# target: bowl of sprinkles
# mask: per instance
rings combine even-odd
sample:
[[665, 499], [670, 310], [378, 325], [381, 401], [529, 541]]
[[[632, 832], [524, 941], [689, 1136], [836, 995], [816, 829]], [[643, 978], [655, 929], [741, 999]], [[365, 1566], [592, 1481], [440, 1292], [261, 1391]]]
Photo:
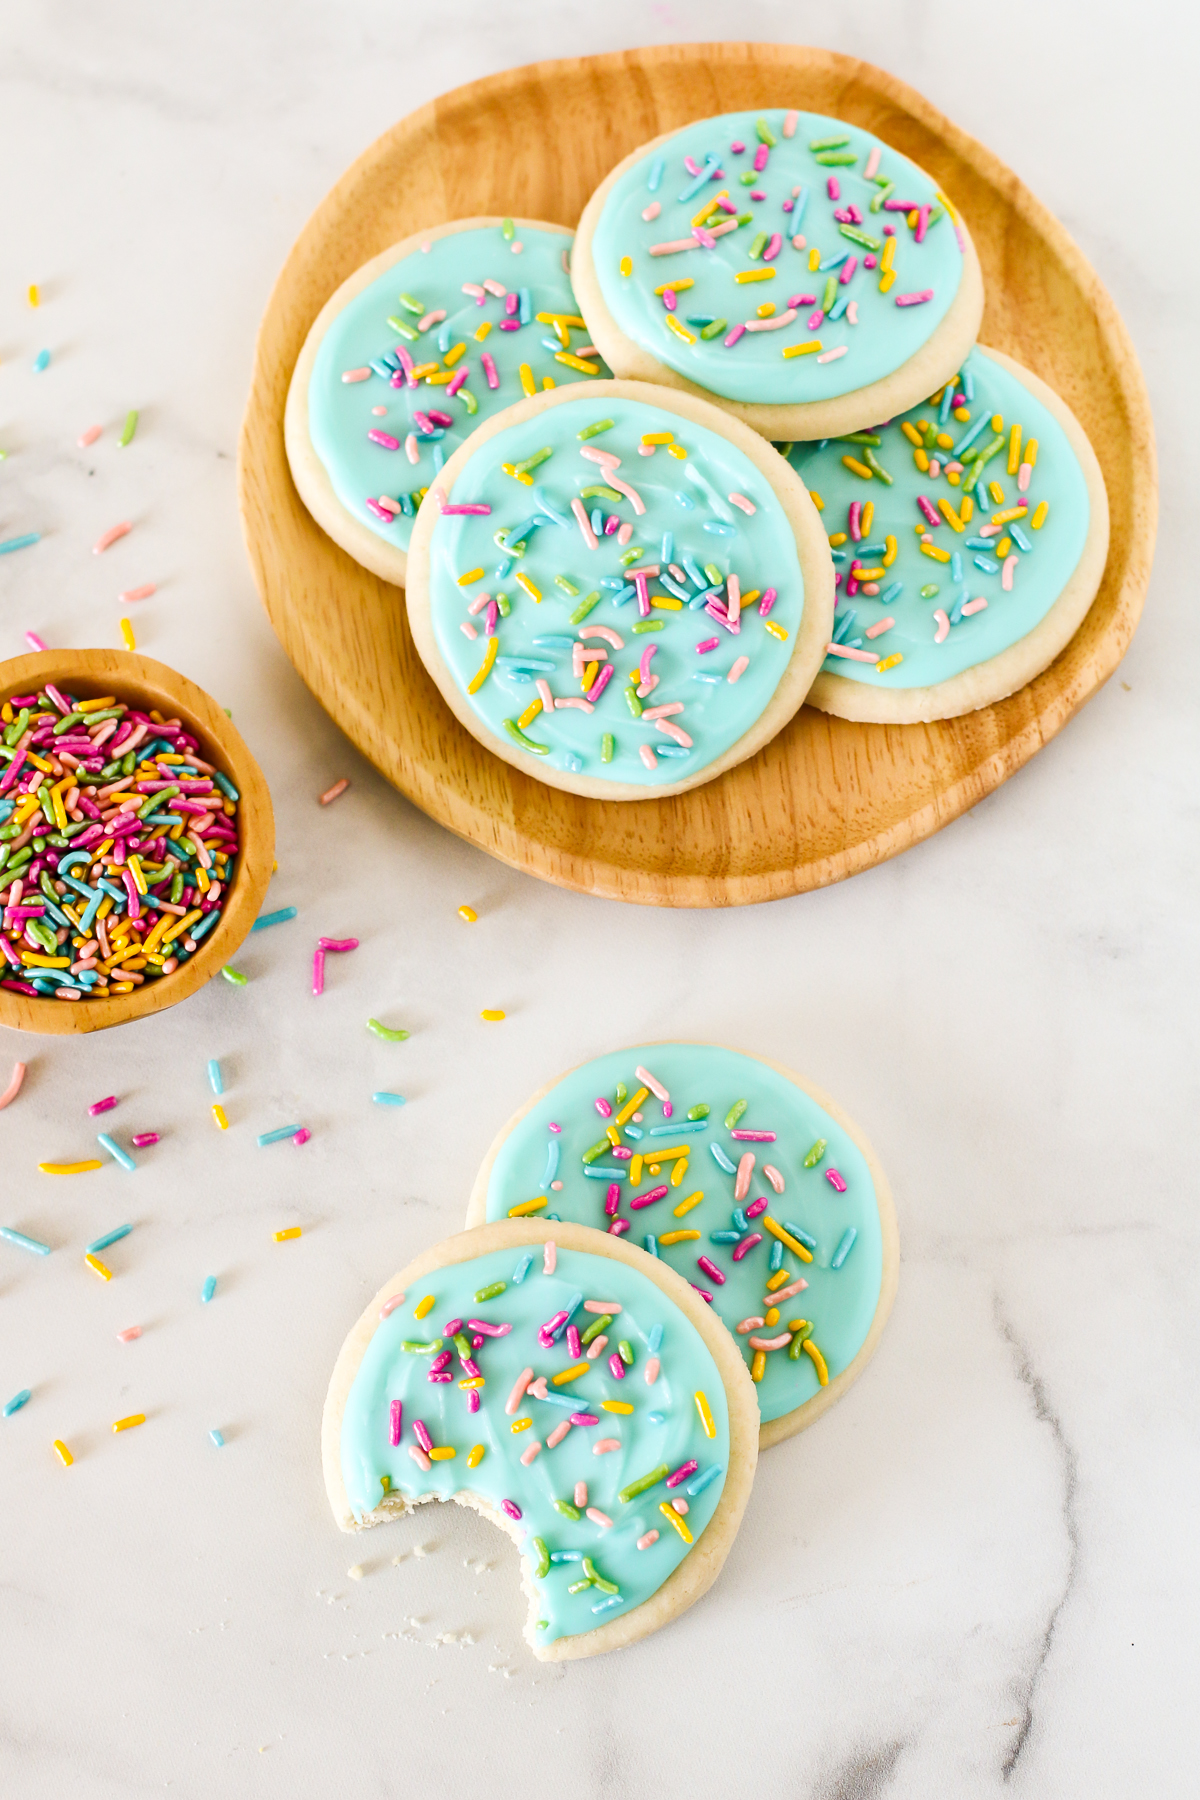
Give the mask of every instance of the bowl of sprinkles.
[[202, 689], [163, 664], [133, 653], [92, 649], [41, 652], [0, 664], [0, 1024], [46, 1034], [97, 1030], [161, 1010], [193, 993], [225, 964], [254, 924], [269, 880], [274, 860], [274, 821], [269, 794], [260, 769], [228, 717]]

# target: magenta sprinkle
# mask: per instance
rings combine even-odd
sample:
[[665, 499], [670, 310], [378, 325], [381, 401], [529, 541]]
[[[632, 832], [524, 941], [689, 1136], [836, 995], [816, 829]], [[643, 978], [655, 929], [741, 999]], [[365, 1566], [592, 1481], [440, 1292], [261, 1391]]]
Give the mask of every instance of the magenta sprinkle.
[[751, 1233], [740, 1240], [733, 1250], [732, 1257], [735, 1262], [740, 1262], [747, 1253], [759, 1243], [763, 1242], [763, 1235], [759, 1233]]
[[766, 191], [756, 188], [750, 191], [750, 199], [757, 201], [761, 201], [767, 198]]
[[473, 1332], [488, 1337], [499, 1337], [509, 1334], [512, 1329], [511, 1323], [496, 1324], [475, 1319], [468, 1321], [469, 1329]]
[[669, 1488], [677, 1486], [689, 1476], [696, 1471], [698, 1464], [696, 1460], [689, 1460], [680, 1466], [667, 1477], [665, 1485]]
[[769, 157], [769, 147], [763, 142], [756, 151], [753, 165], [755, 172], [761, 172], [766, 168]]
[[922, 304], [933, 299], [935, 290], [930, 289], [905, 295], [897, 296], [895, 303], [898, 307], [905, 307]]
[[731, 141], [730, 148], [731, 152], [735, 154], [740, 154], [744, 153], [745, 147], [745, 143], [739, 140]]
[[609, 662], [603, 665], [597, 678], [593, 685], [587, 692], [586, 698], [593, 704], [599, 699], [608, 683], [612, 679], [615, 672], [615, 664]]
[[373, 442], [390, 451], [397, 451], [400, 447], [400, 440], [376, 428], [371, 428], [367, 434], [369, 441]]
[[472, 1378], [476, 1378], [482, 1376], [482, 1371], [472, 1357], [463, 1357], [460, 1359], [462, 1369], [465, 1375]]
[[745, 1209], [747, 1218], [751, 1219], [760, 1216], [767, 1208], [768, 1202], [766, 1198], [760, 1197], [754, 1201]]
[[668, 1189], [666, 1185], [661, 1185], [643, 1194], [633, 1197], [630, 1202], [630, 1210], [639, 1210], [659, 1200], [667, 1195]]
[[809, 317], [807, 321], [807, 328], [811, 331], [818, 329], [823, 321], [824, 317], [823, 309], [817, 308]]
[[428, 1380], [433, 1383], [446, 1384], [452, 1382], [454, 1378], [451, 1372], [445, 1371], [446, 1372], [429, 1373]]
[[847, 1184], [838, 1170], [831, 1167], [825, 1171], [825, 1177], [838, 1193], [843, 1193], [847, 1191]]
[[454, 422], [453, 416], [439, 410], [429, 409], [428, 416], [433, 425], [448, 428], [452, 426]]
[[485, 516], [490, 515], [491, 509], [489, 505], [481, 504], [444, 504], [441, 509], [443, 515], [466, 515]]
[[421, 1448], [427, 1453], [433, 1446], [432, 1440], [423, 1421], [416, 1419], [413, 1424], [413, 1431]]
[[665, 308], [672, 313], [676, 311], [678, 303], [674, 290], [668, 287], [664, 291], [661, 297]]
[[584, 1426], [593, 1426], [599, 1423], [598, 1415], [582, 1412], [570, 1414], [570, 1420], [573, 1425]]
[[478, 1389], [470, 1389], [467, 1393], [467, 1403], [469, 1412], [474, 1413], [478, 1411], [480, 1407], [480, 1395]]
[[[446, 390], [448, 397], [453, 397], [465, 383], [468, 377], [468, 369], [464, 367], [456, 371]], [[474, 1396], [478, 1405], [478, 1397], [476, 1391], [472, 1390]]]
[[827, 179], [827, 195], [830, 200], [836, 202], [840, 197], [840, 185], [836, 176], [831, 175]]
[[160, 1134], [153, 1132], [147, 1132], [134, 1135], [131, 1140], [132, 1144], [138, 1148], [152, 1147], [160, 1141]]
[[713, 1305], [713, 1295], [693, 1282], [690, 1284], [694, 1289], [708, 1305]]
[[907, 201], [890, 198], [884, 201], [883, 205], [884, 211], [897, 211], [907, 213], [913, 211], [919, 211], [919, 204], [915, 201]]
[[634, 1152], [627, 1146], [614, 1146], [611, 1153], [613, 1157], [619, 1160], [630, 1160]]
[[88, 1108], [89, 1115], [94, 1117], [116, 1106], [117, 1102], [117, 1096], [110, 1096], [95, 1103], [91, 1104]]
[[777, 590], [771, 586], [763, 594], [759, 602], [758, 609], [760, 616], [765, 618], [770, 612], [777, 598]]
[[776, 232], [771, 237], [763, 253], [762, 261], [767, 262], [775, 260], [779, 255], [782, 245], [782, 235]]
[[852, 254], [843, 266], [839, 279], [841, 285], [847, 285], [851, 279], [858, 265], [858, 258]]
[[578, 1360], [582, 1354], [582, 1348], [578, 1329], [572, 1324], [567, 1327], [565, 1335], [569, 1354], [574, 1360]]
[[712, 1280], [718, 1285], [724, 1285], [727, 1276], [706, 1256], [702, 1255], [697, 1258], [697, 1266]]
[[609, 1227], [609, 1234], [619, 1236], [630, 1229], [629, 1222], [621, 1218], [615, 1218]]
[[438, 1374], [448, 1367], [452, 1359], [451, 1352], [447, 1350], [438, 1354], [431, 1364], [430, 1369], [430, 1374]]
[[442, 1335], [445, 1337], [452, 1337], [462, 1330], [464, 1322], [461, 1318], [455, 1318], [448, 1322], [442, 1329]]
[[605, 519], [604, 528], [604, 535], [611, 535], [619, 530], [622, 521], [619, 516], [620, 515], [612, 514]]
[[768, 1131], [735, 1129], [731, 1130], [731, 1137], [737, 1140], [752, 1142], [776, 1142], [776, 1133]]
[[713, 638], [702, 641], [695, 646], [695, 650], [697, 654], [707, 654], [719, 647], [720, 639], [714, 636]]
[[518, 1522], [522, 1517], [521, 1509], [511, 1500], [506, 1498], [501, 1501], [501, 1509], [511, 1518]]
[[610, 1217], [615, 1216], [619, 1208], [620, 1200], [620, 1185], [615, 1182], [608, 1187], [605, 1203], [605, 1214]]
[[615, 1379], [621, 1380], [625, 1379], [625, 1368], [619, 1353], [613, 1352], [608, 1359], [608, 1366]]
[[489, 353], [483, 352], [480, 359], [485, 374], [485, 378], [489, 389], [496, 390], [499, 386], [499, 378], [494, 361]]
[[669, 1119], [673, 1116], [673, 1103], [669, 1100], [662, 1102], [662, 1109], [664, 1118]]
[[564, 1311], [560, 1310], [539, 1329], [539, 1335], [553, 1336], [566, 1322], [569, 1315]]
[[612, 1106], [604, 1097], [598, 1097], [594, 1102], [595, 1109], [603, 1118], [610, 1118], [612, 1115]]
[[549, 1122], [548, 1129], [555, 1134], [561, 1134], [562, 1129], [561, 1125], [556, 1122]]
[[502, 331], [509, 332], [513, 332], [517, 331], [521, 328], [519, 320], [513, 318], [509, 318], [499, 322], [498, 328]]
[[366, 508], [375, 516], [390, 525], [393, 521], [393, 514], [368, 495], [365, 500]]
[[724, 347], [732, 347], [745, 333], [745, 325], [740, 323], [734, 325], [723, 341]]
[[391, 1400], [390, 1407], [389, 1438], [391, 1446], [397, 1446], [401, 1442], [403, 1409], [401, 1400]]
[[294, 1147], [301, 1147], [311, 1139], [312, 1133], [307, 1127], [302, 1127], [293, 1135], [292, 1142]]

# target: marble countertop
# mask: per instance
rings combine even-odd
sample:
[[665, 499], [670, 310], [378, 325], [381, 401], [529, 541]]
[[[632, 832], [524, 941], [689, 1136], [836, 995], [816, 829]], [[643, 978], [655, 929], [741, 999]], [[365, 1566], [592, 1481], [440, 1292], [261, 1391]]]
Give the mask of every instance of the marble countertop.
[[[27, 628], [54, 644], [118, 643], [119, 589], [158, 582], [133, 614], [140, 648], [185, 670], [231, 709], [273, 787], [280, 840], [273, 903], [301, 908], [297, 922], [247, 941], [243, 990], [219, 982], [162, 1018], [84, 1041], [5, 1037], [0, 1088], [17, 1054], [30, 1064], [23, 1095], [0, 1119], [2, 1215], [56, 1247], [47, 1260], [0, 1254], [0, 1398], [28, 1385], [34, 1398], [0, 1428], [0, 1789], [12, 1797], [297, 1796], [797, 1795], [797, 1800], [1195, 1793], [1197, 1230], [1188, 1166], [1197, 1048], [1196, 664], [1167, 641], [1195, 597], [1182, 514], [1196, 488], [1196, 241], [1179, 209], [1195, 156], [1182, 7], [912, 5], [610, 0], [606, 7], [444, 0], [433, 24], [381, 0], [166, 9], [134, 0], [83, 10], [50, 0], [8, 15], [0, 82], [5, 221], [0, 339], [0, 537], [40, 529], [43, 543], [1, 562], [0, 656], [20, 654]], [[999, 153], [1065, 221], [1125, 313], [1157, 407], [1164, 523], [1146, 616], [1119, 675], [1045, 752], [984, 804], [923, 846], [839, 888], [730, 914], [638, 910], [565, 893], [505, 869], [419, 815], [348, 747], [288, 666], [255, 599], [236, 518], [235, 449], [258, 315], [295, 233], [342, 169], [395, 118], [457, 82], [538, 57], [731, 34], [824, 43], [891, 67]], [[367, 1297], [425, 1242], [459, 1228], [470, 1179], [496, 1128], [535, 1086], [582, 1057], [657, 1033], [739, 1042], [807, 1072], [861, 1120], [890, 1172], [902, 1225], [900, 1298], [876, 1360], [848, 1397], [808, 1433], [764, 1455], [743, 1529], [715, 1590], [671, 1629], [620, 1656], [546, 1668], [524, 1650], [516, 1552], [496, 1531], [450, 1507], [351, 1542], [333, 1527], [319, 1474], [318, 1413], [337, 1348]], [[114, 1091], [113, 1128], [164, 1134], [138, 1168], [53, 1183], [35, 1165], [91, 1147], [87, 1102]], [[307, 963], [318, 933], [361, 937], [313, 1001]], [[81, 1244], [128, 1219], [107, 1286], [82, 1268]], [[205, 1061], [224, 1067], [231, 1130], [212, 1128]], [[255, 1133], [298, 1118], [312, 1142], [256, 1150]], [[370, 1012], [404, 1022], [412, 1038], [387, 1047], [363, 1030]], [[581, 1004], [575, 975], [584, 942], [606, 969]], [[89, 545], [120, 517], [135, 529], [103, 558]], [[134, 444], [115, 448], [127, 408], [142, 415]], [[382, 1085], [408, 1096], [400, 1112], [369, 1104]], [[136, 1409], [147, 1425], [114, 1438], [109, 1421]], [[351, 789], [328, 810], [315, 797], [343, 775]], [[86, 454], [74, 440], [93, 421], [105, 432]]]

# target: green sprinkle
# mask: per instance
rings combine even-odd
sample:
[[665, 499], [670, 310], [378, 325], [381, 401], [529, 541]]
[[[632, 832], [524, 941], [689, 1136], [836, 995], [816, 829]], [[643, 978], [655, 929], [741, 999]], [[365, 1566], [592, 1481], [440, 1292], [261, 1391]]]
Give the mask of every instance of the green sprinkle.
[[827, 1147], [827, 1140], [820, 1138], [813, 1143], [804, 1159], [803, 1166], [807, 1168], [813, 1168], [818, 1164], [824, 1155]]
[[827, 314], [831, 311], [836, 299], [837, 281], [835, 277], [831, 275], [827, 277], [822, 300], [822, 311]]
[[401, 1341], [400, 1348], [407, 1352], [418, 1354], [433, 1354], [440, 1351], [443, 1345], [443, 1339], [440, 1337], [426, 1342], [407, 1340]]
[[837, 441], [880, 447], [882, 440], [880, 436], [866, 432], [856, 432], [840, 436]]
[[742, 173], [739, 179], [741, 184], [747, 186], [753, 185], [758, 179], [757, 173], [751, 169]]
[[634, 1352], [631, 1342], [627, 1340], [620, 1340], [618, 1344], [618, 1352], [622, 1362], [628, 1367], [632, 1367], [634, 1362]]
[[367, 1029], [385, 1042], [399, 1042], [407, 1040], [410, 1034], [405, 1030], [388, 1028], [375, 1018], [369, 1018], [367, 1022]]
[[453, 1338], [454, 1345], [461, 1358], [470, 1358], [472, 1354], [472, 1345], [466, 1335], [460, 1332], [455, 1334]]
[[547, 1547], [543, 1539], [539, 1537], [533, 1537], [531, 1541], [537, 1557], [534, 1573], [536, 1578], [544, 1578], [550, 1570], [550, 1559]]
[[628, 687], [624, 690], [627, 704], [631, 713], [634, 718], [640, 718], [644, 710], [642, 703], [633, 687]]
[[615, 1097], [616, 1106], [618, 1111], [628, 1097], [628, 1091], [624, 1083], [619, 1082], [616, 1084]]
[[136, 432], [139, 416], [138, 410], [130, 410], [126, 416], [121, 434], [118, 441], [118, 447], [127, 447], [133, 439]]
[[939, 584], [930, 583], [922, 586], [919, 590], [919, 596], [925, 599], [930, 599], [937, 596], [940, 590]]
[[689, 1121], [693, 1121], [703, 1119], [708, 1117], [711, 1109], [707, 1103], [699, 1103], [689, 1109], [686, 1116]]
[[624, 1505], [664, 1479], [669, 1472], [669, 1464], [663, 1463], [642, 1477], [629, 1484], [618, 1492], [618, 1500]]
[[893, 477], [880, 464], [871, 448], [867, 447], [863, 451], [863, 460], [872, 470], [876, 476], [889, 486], [893, 485]]
[[469, 416], [478, 412], [478, 400], [468, 388], [464, 386], [458, 390], [457, 396], [465, 405]]
[[770, 147], [776, 147], [777, 140], [772, 130], [764, 119], [760, 118], [756, 121], [756, 132], [761, 142]]
[[838, 227], [842, 236], [872, 252], [877, 252], [881, 246], [881, 241], [871, 236], [855, 226], [842, 224]]
[[615, 741], [613, 734], [609, 733], [603, 733], [601, 743], [601, 763], [609, 763], [613, 760]]
[[567, 577], [562, 575], [556, 575], [554, 579], [555, 583], [559, 588], [573, 598], [578, 596], [580, 588]]
[[474, 1298], [475, 1304], [480, 1304], [497, 1297], [505, 1291], [507, 1284], [503, 1281], [497, 1281], [486, 1286], [475, 1292]]
[[397, 333], [410, 342], [417, 342], [420, 334], [406, 322], [395, 316], [389, 316], [386, 322]]
[[719, 318], [713, 320], [700, 330], [700, 335], [703, 340], [709, 340], [723, 332], [727, 327], [727, 319]]
[[606, 485], [598, 484], [586, 487], [581, 490], [579, 495], [581, 499], [596, 497], [612, 502], [619, 502], [623, 496], [616, 490]]
[[[590, 1578], [585, 1578], [569, 1585], [567, 1591], [572, 1594], [589, 1589], [592, 1585]], [[556, 1501], [554, 1504], [559, 1505]]]
[[495, 597], [499, 614], [502, 618], [510, 616], [511, 610], [511, 602], [507, 594], [501, 593], [497, 593]]
[[582, 1513], [568, 1501], [554, 1499], [552, 1503], [556, 1511], [573, 1521], [578, 1521]]
[[739, 1099], [731, 1107], [725, 1117], [724, 1122], [725, 1129], [733, 1129], [747, 1109], [748, 1102], [744, 1099]]
[[580, 1340], [583, 1345], [589, 1343], [613, 1322], [613, 1315], [602, 1314], [590, 1325], [586, 1331], [580, 1334]]
[[641, 559], [645, 553], [644, 546], [634, 546], [622, 553], [619, 560], [622, 565], [627, 567], [634, 562]]
[[553, 453], [552, 447], [545, 446], [526, 459], [514, 465], [516, 474], [529, 473], [550, 458]]
[[582, 1559], [583, 1571], [589, 1582], [598, 1582], [601, 1578], [592, 1558], [585, 1556]]
[[794, 1333], [788, 1351], [789, 1359], [797, 1360], [801, 1354], [804, 1341], [811, 1335], [812, 1327], [809, 1323], [801, 1330]]
[[602, 597], [599, 590], [596, 590], [582, 600], [569, 616], [569, 623], [576, 624], [583, 622], [599, 602]]
[[549, 753], [549, 746], [537, 742], [526, 736], [512, 719], [503, 719], [503, 727], [511, 738], [523, 748], [537, 755], [544, 755]]
[[643, 634], [649, 632], [656, 632], [662, 630], [664, 626], [662, 621], [642, 620], [635, 623], [632, 627], [633, 634]]
[[502, 235], [506, 241], [510, 241], [514, 238], [515, 232], [515, 228], [514, 221], [507, 217], [502, 220]]
[[923, 433], [924, 445], [927, 450], [936, 448], [936, 441], [938, 433], [938, 427], [930, 421], [925, 421]]
[[746, 224], [752, 222], [754, 216], [751, 212], [737, 215], [737, 224], [741, 226]]
[[895, 183], [890, 181], [883, 181], [878, 194], [870, 200], [870, 211], [876, 214], [880, 212], [885, 202], [895, 190]]
[[810, 151], [815, 152], [844, 148], [849, 145], [851, 140], [847, 134], [842, 136], [832, 136], [810, 141], [809, 146]]
[[858, 159], [856, 152], [848, 151], [831, 151], [816, 153], [815, 160], [823, 166], [850, 166], [856, 163]]
[[425, 304], [409, 294], [402, 292], [398, 294], [398, 299], [408, 312], [419, 318], [423, 316], [426, 310]]
[[711, 563], [703, 566], [705, 574], [711, 584], [719, 586], [723, 584], [724, 576], [718, 567], [715, 564]]
[[222, 967], [221, 972], [224, 978], [232, 984], [242, 986], [247, 985], [247, 977], [231, 966], [227, 965]]
[[591, 438], [613, 428], [615, 422], [609, 418], [597, 422], [585, 428], [577, 433], [577, 439], [581, 441]]
[[585, 1165], [589, 1165], [593, 1162], [602, 1154], [611, 1148], [610, 1140], [606, 1136], [589, 1147], [582, 1155], [582, 1160]]
[[759, 258], [768, 240], [768, 233], [760, 232], [754, 238], [747, 252], [748, 258], [755, 260]]

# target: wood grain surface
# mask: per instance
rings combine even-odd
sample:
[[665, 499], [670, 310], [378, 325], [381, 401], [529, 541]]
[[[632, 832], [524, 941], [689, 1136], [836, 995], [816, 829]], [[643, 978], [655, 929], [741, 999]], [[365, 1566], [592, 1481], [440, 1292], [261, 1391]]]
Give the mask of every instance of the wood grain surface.
[[[892, 75], [843, 55], [795, 46], [720, 44], [668, 46], [528, 66], [457, 89], [401, 121], [364, 153], [316, 210], [286, 262], [261, 325], [238, 463], [243, 524], [255, 579], [272, 623], [296, 669], [333, 718], [387, 778], [441, 824], [508, 863], [570, 888], [648, 904], [718, 906], [757, 902], [825, 885], [878, 863], [928, 836], [983, 798], [1040, 749], [1113, 673], [1134, 632], [1149, 578], [1158, 505], [1153, 427], [1143, 381], [1127, 332], [1108, 294], [1064, 229], [1000, 161]], [[282, 438], [287, 383], [309, 327], [328, 297], [360, 263], [421, 226], [476, 213], [514, 213], [575, 223], [591, 190], [618, 159], [659, 133], [726, 110], [795, 107], [845, 118], [873, 131], [931, 172], [967, 218], [988, 289], [981, 339], [1017, 358], [1061, 392], [1087, 431], [1104, 471], [1113, 516], [1109, 561], [1097, 598], [1072, 642], [1043, 674], [1006, 701], [958, 719], [927, 725], [884, 726], [838, 720], [807, 707], [763, 751], [711, 783], [671, 799], [626, 803], [586, 800], [546, 786], [488, 753], [457, 723], [420, 664], [408, 632], [402, 593], [356, 565], [313, 523], [292, 486]]]
[[187, 962], [169, 976], [144, 983], [129, 993], [72, 1002], [28, 996], [0, 987], [0, 1025], [41, 1034], [68, 1034], [99, 1030], [164, 1010], [198, 990], [235, 954], [260, 911], [272, 873], [275, 841], [273, 811], [266, 783], [256, 761], [227, 715], [204, 690], [166, 665], [138, 654], [112, 649], [52, 650], [0, 663], [0, 700], [36, 690], [49, 681], [67, 693], [83, 699], [109, 694], [142, 710], [157, 709], [165, 719], [178, 718], [200, 743], [199, 754], [229, 778], [238, 791], [239, 853], [234, 877], [218, 922]]

